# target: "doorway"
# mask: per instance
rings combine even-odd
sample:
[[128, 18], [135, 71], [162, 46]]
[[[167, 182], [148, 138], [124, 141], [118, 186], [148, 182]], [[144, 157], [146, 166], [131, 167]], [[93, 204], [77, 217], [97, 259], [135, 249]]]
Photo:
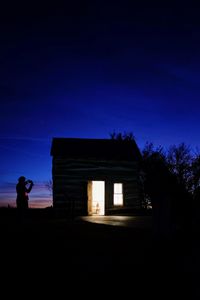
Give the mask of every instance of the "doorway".
[[105, 181], [89, 181], [88, 184], [88, 214], [91, 215], [105, 215]]

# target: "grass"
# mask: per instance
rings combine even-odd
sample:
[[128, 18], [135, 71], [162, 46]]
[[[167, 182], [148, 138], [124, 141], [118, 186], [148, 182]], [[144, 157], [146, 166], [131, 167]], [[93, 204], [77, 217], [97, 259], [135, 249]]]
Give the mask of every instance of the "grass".
[[[97, 293], [109, 291], [116, 295], [120, 292], [138, 294], [142, 297], [146, 295], [153, 296], [161, 290], [165, 293], [189, 294], [191, 300], [196, 297], [199, 288], [195, 283], [198, 277], [199, 259], [194, 265], [193, 258], [194, 246], [193, 236], [184, 233], [179, 234], [169, 241], [159, 241], [152, 238], [151, 228], [130, 228], [89, 223], [76, 218], [72, 219], [56, 216], [51, 209], [30, 209], [25, 217], [18, 217], [16, 209], [0, 209], [1, 257], [2, 266], [0, 271], [4, 273], [4, 280], [7, 273], [11, 286], [13, 281], [22, 277], [28, 285], [39, 287], [44, 281], [49, 283], [47, 288], [57, 287], [61, 291], [64, 287], [67, 291], [72, 290], [75, 294], [82, 289], [88, 291], [95, 288]], [[197, 254], [199, 249], [198, 239], [196, 239], [195, 247]]]

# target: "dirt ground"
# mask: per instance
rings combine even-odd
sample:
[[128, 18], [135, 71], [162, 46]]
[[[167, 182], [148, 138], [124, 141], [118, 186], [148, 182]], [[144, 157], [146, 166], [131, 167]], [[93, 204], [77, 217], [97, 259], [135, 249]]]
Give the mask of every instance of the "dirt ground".
[[[44, 210], [31, 210], [23, 217], [17, 215], [16, 209], [8, 209], [0, 211], [1, 257], [1, 271], [2, 277], [1, 282], [4, 287], [15, 287], [15, 292], [29, 296], [38, 291], [48, 294], [69, 298], [69, 294], [75, 297], [79, 295], [90, 297], [105, 296], [117, 296], [122, 295], [125, 299], [136, 296], [142, 299], [148, 296], [161, 299], [165, 297], [186, 297], [190, 299], [199, 299], [200, 294], [199, 271], [199, 242], [191, 232], [178, 234], [171, 240], [158, 241], [153, 238], [151, 228], [143, 227], [132, 228], [117, 226], [109, 226], [87, 222], [78, 218], [71, 219], [57, 216]], [[12, 288], [7, 288], [6, 293], [12, 292]]]

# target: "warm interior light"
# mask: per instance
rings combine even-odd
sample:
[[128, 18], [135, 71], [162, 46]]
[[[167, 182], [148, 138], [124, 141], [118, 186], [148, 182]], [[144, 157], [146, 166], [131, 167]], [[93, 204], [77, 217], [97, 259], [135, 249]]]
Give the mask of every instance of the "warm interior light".
[[122, 183], [114, 183], [114, 197], [113, 202], [114, 200], [114, 205], [123, 205], [123, 192]]
[[104, 215], [105, 213], [105, 182], [103, 181], [92, 181], [92, 214], [100, 215]]

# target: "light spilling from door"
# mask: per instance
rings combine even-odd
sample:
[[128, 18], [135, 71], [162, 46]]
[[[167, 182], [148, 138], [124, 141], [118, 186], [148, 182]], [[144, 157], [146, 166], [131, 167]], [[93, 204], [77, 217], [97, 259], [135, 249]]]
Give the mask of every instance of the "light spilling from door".
[[92, 214], [95, 215], [105, 215], [105, 182], [103, 181], [92, 181]]

